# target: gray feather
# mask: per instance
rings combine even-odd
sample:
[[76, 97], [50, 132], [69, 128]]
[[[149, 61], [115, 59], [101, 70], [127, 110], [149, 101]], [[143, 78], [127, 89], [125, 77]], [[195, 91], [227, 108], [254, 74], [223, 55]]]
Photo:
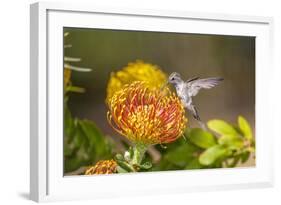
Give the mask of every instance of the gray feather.
[[195, 78], [191, 78], [186, 81], [186, 83], [188, 83], [196, 80], [200, 78], [198, 77], [193, 77]]
[[223, 79], [223, 78], [216, 77], [214, 78], [196, 79], [190, 81], [186, 83], [187, 88], [189, 97], [190, 96], [196, 96], [198, 94], [199, 90], [203, 88], [205, 89], [209, 89], [214, 87], [220, 83]]

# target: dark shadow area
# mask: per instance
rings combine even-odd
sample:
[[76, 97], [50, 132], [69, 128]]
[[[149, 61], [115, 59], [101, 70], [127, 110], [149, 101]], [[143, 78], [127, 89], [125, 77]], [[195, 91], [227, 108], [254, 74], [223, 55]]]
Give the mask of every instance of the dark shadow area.
[[22, 199], [29, 200], [30, 200], [30, 196], [29, 193], [24, 192], [20, 192], [19, 194], [18, 192], [18, 197], [19, 195]]

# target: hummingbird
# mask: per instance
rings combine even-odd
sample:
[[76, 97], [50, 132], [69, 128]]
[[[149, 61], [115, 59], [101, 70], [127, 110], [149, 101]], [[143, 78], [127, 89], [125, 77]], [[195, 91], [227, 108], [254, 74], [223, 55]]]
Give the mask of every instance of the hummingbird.
[[193, 101], [192, 97], [196, 96], [198, 93], [202, 88], [207, 89], [213, 88], [214, 87], [218, 85], [223, 79], [224, 78], [218, 77], [204, 78], [202, 79], [198, 77], [191, 78], [186, 81], [184, 81], [181, 77], [179, 73], [175, 72], [174, 72], [170, 74], [170, 75], [167, 83], [171, 83], [175, 87], [176, 91], [177, 94], [185, 108], [191, 112], [193, 116], [198, 122], [200, 124], [201, 128], [205, 130], [207, 129], [204, 123], [202, 122], [197, 109], [193, 103]]

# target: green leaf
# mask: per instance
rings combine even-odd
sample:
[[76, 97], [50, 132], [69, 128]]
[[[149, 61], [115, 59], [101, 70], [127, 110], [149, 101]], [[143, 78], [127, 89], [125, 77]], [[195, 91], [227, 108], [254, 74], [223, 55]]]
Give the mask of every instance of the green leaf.
[[67, 156], [68, 157], [72, 155], [73, 151], [73, 149], [71, 149], [69, 145], [68, 146], [67, 141], [65, 137], [64, 140], [64, 149], [63, 150], [65, 158]]
[[152, 163], [150, 162], [146, 162], [142, 164], [141, 163], [140, 168], [145, 169], [150, 169], [152, 167]]
[[64, 113], [64, 124], [65, 132], [64, 134], [68, 136], [71, 136], [73, 133], [75, 126], [74, 128], [74, 123], [70, 112], [67, 106], [65, 104]]
[[74, 134], [72, 143], [76, 146], [74, 147], [81, 147], [81, 146], [86, 139], [83, 132], [80, 127], [76, 127], [75, 134]]
[[186, 166], [189, 161], [192, 160], [199, 150], [196, 146], [190, 143], [186, 143], [186, 144], [181, 145], [170, 151], [166, 154], [164, 155], [164, 159], [162, 160], [167, 160], [168, 162], [173, 164], [177, 166], [182, 168]]
[[101, 132], [94, 123], [88, 120], [79, 120], [78, 122], [82, 129], [88, 137], [94, 137], [99, 138], [99, 139], [103, 137], [102, 133]]
[[216, 145], [216, 140], [214, 136], [210, 133], [199, 128], [194, 128], [196, 129], [191, 129], [189, 133], [188, 132], [188, 137], [191, 142], [200, 147], [205, 149], [213, 146]]
[[119, 166], [116, 167], [118, 168], [116, 168], [118, 173], [128, 173], [128, 171]]
[[[113, 157], [112, 146], [113, 146], [108, 140], [101, 132], [92, 121], [86, 120], [72, 119], [73, 130], [70, 135], [64, 135], [64, 161], [65, 165], [64, 168], [65, 172], [69, 172], [77, 169], [82, 166], [86, 166], [94, 163], [102, 159], [109, 159]], [[71, 125], [65, 124], [65, 131]]]
[[195, 158], [190, 161], [185, 167], [184, 169], [188, 170], [193, 169], [199, 169], [203, 167], [200, 163], [198, 158], [195, 157]]
[[218, 134], [225, 135], [230, 135], [235, 136], [240, 134], [235, 130], [235, 128], [231, 126], [231, 125], [226, 122], [222, 120], [210, 120], [207, 124], [209, 128], [210, 129], [218, 133]]
[[130, 148], [126, 151], [125, 150], [124, 156], [125, 157], [123, 157], [125, 161], [131, 161], [134, 157], [134, 149], [132, 147], [128, 147]]
[[86, 120], [79, 120], [79, 124], [81, 128], [89, 142], [90, 147], [88, 148], [92, 149], [88, 151], [94, 151], [95, 155], [102, 156], [106, 153], [108, 152], [108, 144], [106, 140], [99, 129], [96, 126], [93, 122]]
[[130, 155], [130, 158], [132, 158], [134, 154], [134, 151], [132, 147], [129, 147], [128, 151]]
[[242, 116], [240, 116], [239, 115], [238, 120], [239, 127], [243, 134], [246, 139], [251, 140], [253, 139], [252, 130], [250, 125], [246, 119]]
[[116, 161], [119, 166], [128, 172], [134, 172], [134, 168], [126, 162], [121, 160], [118, 160]]
[[124, 162], [124, 158], [122, 154], [116, 154], [115, 159], [120, 161], [123, 160]]
[[250, 156], [250, 152], [246, 151], [247, 152], [243, 152], [241, 155], [241, 162], [244, 163], [248, 160]]
[[236, 166], [238, 163], [240, 159], [240, 158], [239, 154], [238, 156], [234, 156], [231, 160], [233, 161], [229, 164], [228, 163], [228, 167], [232, 168]]
[[226, 146], [230, 149], [238, 149], [243, 148], [243, 140], [238, 136], [229, 135], [225, 135], [223, 136], [222, 136], [218, 139], [218, 143], [222, 145], [228, 145]]
[[216, 145], [214, 146], [209, 148], [200, 155], [199, 160], [200, 164], [208, 166], [209, 165], [210, 165], [220, 158], [227, 156], [228, 152], [226, 148], [224, 146], [220, 145]]

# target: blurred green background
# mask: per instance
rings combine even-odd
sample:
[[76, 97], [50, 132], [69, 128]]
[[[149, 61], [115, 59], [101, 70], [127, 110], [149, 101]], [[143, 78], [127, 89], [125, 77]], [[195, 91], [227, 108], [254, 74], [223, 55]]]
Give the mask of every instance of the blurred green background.
[[[65, 40], [65, 44], [71, 44], [73, 47], [65, 49], [65, 56], [79, 57], [83, 60], [78, 63], [71, 63], [79, 66], [93, 68], [91, 73], [73, 72], [72, 77], [73, 84], [86, 88], [86, 94], [72, 94], [69, 106], [74, 116], [94, 120], [99, 127], [106, 132], [112, 133], [112, 129], [108, 125], [106, 121], [106, 113], [107, 109], [104, 102], [106, 95], [106, 86], [111, 72], [116, 71], [127, 65], [127, 63], [139, 59], [160, 66], [162, 70], [168, 74], [175, 71], [180, 73], [184, 79], [196, 76], [204, 77], [219, 76], [224, 78], [224, 82], [211, 90], [202, 90], [194, 99], [203, 120], [207, 120], [213, 118], [220, 118], [230, 122], [234, 122], [239, 114], [243, 114], [250, 122], [253, 128], [255, 120], [255, 37], [207, 35], [164, 33], [136, 31], [120, 31], [93, 29], [64, 28], [64, 32], [69, 32], [70, 34]], [[197, 126], [189, 116], [191, 126]]]
[[[64, 38], [64, 45], [71, 44], [73, 47], [64, 49], [64, 56], [77, 57], [82, 58], [82, 62], [70, 63], [73, 65], [92, 68], [92, 72], [86, 73], [72, 71], [72, 84], [86, 89], [86, 93], [83, 94], [71, 93], [68, 104], [72, 115], [81, 119], [86, 119], [93, 120], [103, 133], [113, 136], [117, 135], [115, 131], [110, 127], [106, 119], [107, 108], [105, 103], [106, 93], [106, 87], [110, 76], [110, 72], [119, 70], [129, 63], [138, 59], [149, 63], [158, 65], [162, 70], [168, 74], [172, 72], [177, 72], [181, 74], [184, 79], [197, 76], [204, 78], [217, 76], [225, 78], [223, 83], [216, 87], [210, 90], [202, 90], [194, 99], [203, 122], [212, 119], [222, 119], [231, 123], [235, 123], [238, 115], [242, 114], [250, 123], [253, 129], [255, 128], [255, 37], [190, 34], [113, 30], [92, 29], [64, 28], [64, 33], [69, 32], [68, 36]], [[188, 113], [190, 127], [199, 127], [196, 122]]]

